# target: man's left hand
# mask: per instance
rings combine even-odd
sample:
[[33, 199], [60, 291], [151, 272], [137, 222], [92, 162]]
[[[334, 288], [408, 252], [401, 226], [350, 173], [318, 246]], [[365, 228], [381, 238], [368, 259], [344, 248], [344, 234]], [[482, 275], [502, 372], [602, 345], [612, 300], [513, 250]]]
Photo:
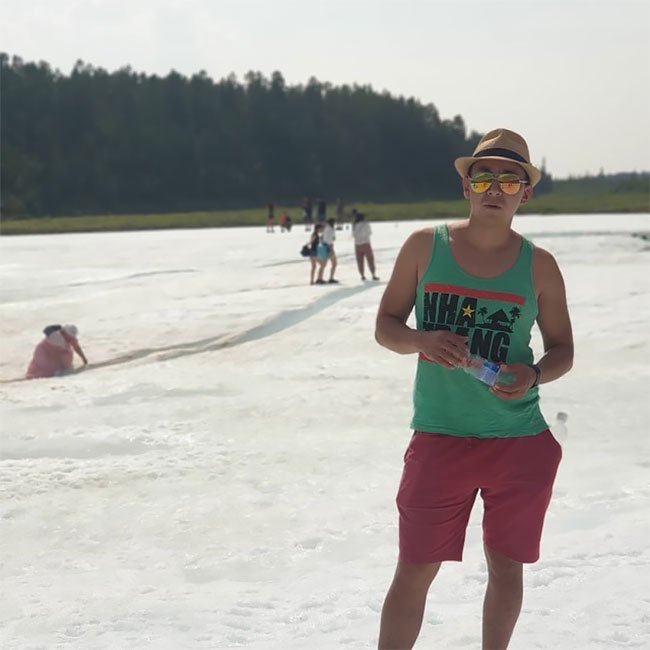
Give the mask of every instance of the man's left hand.
[[508, 373], [510, 381], [506, 383], [497, 382], [490, 390], [499, 398], [508, 400], [521, 399], [530, 389], [534, 383], [536, 378], [536, 373], [530, 366], [520, 363], [515, 363], [511, 364], [502, 364], [499, 372]]

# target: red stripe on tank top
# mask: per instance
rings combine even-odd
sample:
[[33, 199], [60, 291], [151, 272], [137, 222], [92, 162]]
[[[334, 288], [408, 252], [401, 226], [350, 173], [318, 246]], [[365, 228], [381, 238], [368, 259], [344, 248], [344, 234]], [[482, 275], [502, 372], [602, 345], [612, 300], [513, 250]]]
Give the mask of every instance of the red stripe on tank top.
[[492, 300], [499, 300], [520, 305], [525, 305], [525, 297], [517, 294], [476, 289], [452, 285], [433, 283], [426, 283], [423, 288], [427, 292], [438, 292], [455, 294], [475, 298], [482, 298]]

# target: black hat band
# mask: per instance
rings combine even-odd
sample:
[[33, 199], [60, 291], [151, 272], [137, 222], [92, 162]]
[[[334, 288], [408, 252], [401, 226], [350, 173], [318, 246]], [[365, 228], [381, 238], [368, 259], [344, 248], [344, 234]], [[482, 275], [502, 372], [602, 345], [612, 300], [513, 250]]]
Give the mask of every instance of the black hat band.
[[475, 154], [473, 157], [477, 158], [481, 157], [490, 156], [497, 156], [511, 159], [520, 162], [527, 164], [530, 164], [525, 158], [515, 152], [507, 149], [499, 148], [490, 148]]

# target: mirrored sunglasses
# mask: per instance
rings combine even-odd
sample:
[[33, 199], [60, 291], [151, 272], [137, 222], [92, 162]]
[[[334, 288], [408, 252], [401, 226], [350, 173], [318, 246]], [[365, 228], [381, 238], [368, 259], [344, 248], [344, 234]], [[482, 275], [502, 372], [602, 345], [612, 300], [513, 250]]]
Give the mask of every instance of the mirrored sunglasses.
[[513, 195], [517, 193], [523, 184], [527, 184], [529, 182], [522, 179], [515, 173], [503, 173], [498, 175], [486, 172], [481, 172], [469, 178], [471, 189], [476, 193], [481, 194], [487, 191], [495, 180], [498, 182], [499, 187], [502, 192], [508, 195]]

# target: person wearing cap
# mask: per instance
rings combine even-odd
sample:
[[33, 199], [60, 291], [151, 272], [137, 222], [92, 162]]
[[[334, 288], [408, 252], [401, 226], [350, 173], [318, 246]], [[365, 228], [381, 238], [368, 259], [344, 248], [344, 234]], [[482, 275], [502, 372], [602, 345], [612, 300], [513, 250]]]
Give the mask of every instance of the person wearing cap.
[[[539, 385], [556, 380], [569, 371], [573, 361], [573, 337], [563, 277], [553, 256], [511, 229], [517, 207], [529, 201], [542, 173], [531, 163], [527, 144], [520, 135], [502, 127], [483, 136], [472, 154], [455, 160], [469, 212], [467, 219], [414, 232], [402, 246], [378, 310], [375, 336], [379, 344], [397, 353], [418, 355], [413, 398], [412, 435], [404, 457], [404, 467], [396, 499], [399, 516], [399, 553], [396, 570], [382, 609], [378, 648], [412, 648], [420, 631], [428, 590], [443, 561], [461, 561], [467, 525], [477, 493], [483, 500], [483, 541], [488, 576], [483, 608], [483, 649], [507, 648], [522, 606], [524, 564], [538, 561], [544, 519], [561, 456], [561, 448], [549, 430], [539, 408]], [[469, 353], [501, 365], [505, 377], [490, 387], [462, 370]], [[545, 352], [535, 361], [530, 345], [531, 331], [536, 321], [541, 333]], [[415, 308], [415, 327], [406, 323]]]
[[36, 347], [26, 373], [26, 379], [51, 377], [60, 375], [73, 368], [73, 353], [76, 352], [82, 360], [83, 364], [87, 365], [88, 361], [78, 341], [78, 329], [75, 325], [67, 324], [62, 326], [57, 324], [45, 327], [43, 331], [44, 337]]

